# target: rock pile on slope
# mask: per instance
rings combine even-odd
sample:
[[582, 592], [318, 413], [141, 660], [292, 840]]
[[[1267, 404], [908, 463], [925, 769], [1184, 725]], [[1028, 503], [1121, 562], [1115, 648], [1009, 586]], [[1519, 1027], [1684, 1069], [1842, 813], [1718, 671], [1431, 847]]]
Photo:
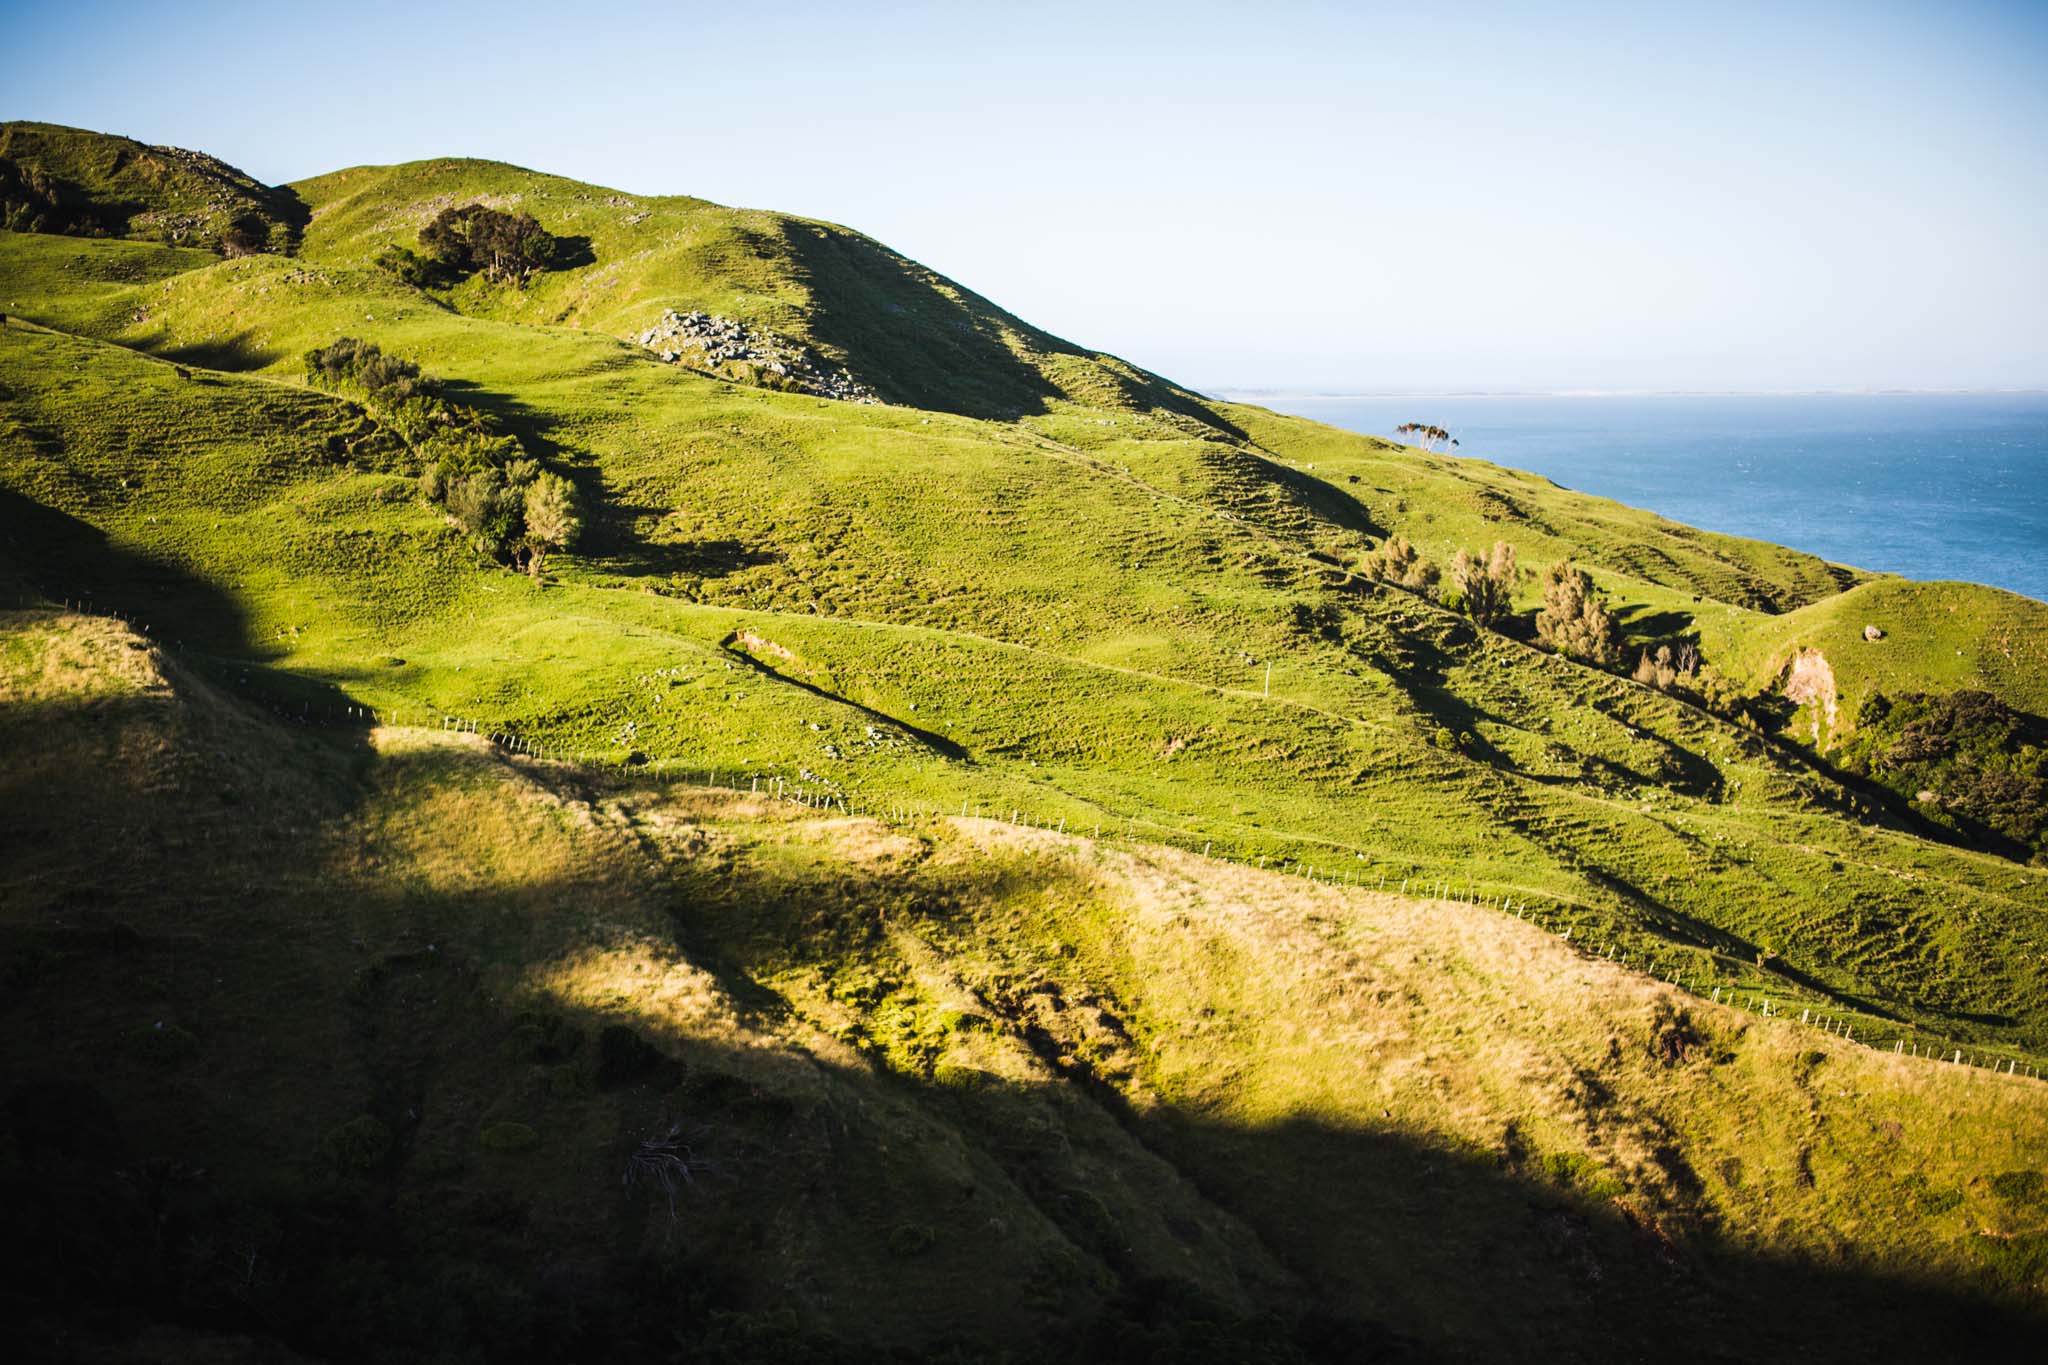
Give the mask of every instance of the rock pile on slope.
[[842, 401], [877, 403], [874, 393], [845, 370], [827, 367], [808, 347], [765, 329], [751, 327], [738, 320], [697, 311], [682, 313], [667, 309], [658, 323], [638, 336], [639, 344], [655, 352], [664, 362], [686, 364], [728, 377]]

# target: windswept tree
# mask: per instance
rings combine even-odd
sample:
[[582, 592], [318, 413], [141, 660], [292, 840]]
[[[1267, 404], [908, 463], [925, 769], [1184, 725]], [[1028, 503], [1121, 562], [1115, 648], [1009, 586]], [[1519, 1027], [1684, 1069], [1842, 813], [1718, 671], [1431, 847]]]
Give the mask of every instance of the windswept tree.
[[573, 485], [567, 479], [550, 472], [539, 475], [525, 491], [523, 543], [526, 549], [528, 570], [536, 579], [540, 576], [545, 555], [554, 551], [571, 547], [582, 528]]
[[1485, 559], [1460, 548], [1454, 557], [1451, 570], [1452, 582], [1460, 597], [1462, 610], [1478, 625], [1489, 628], [1510, 609], [1513, 592], [1519, 576], [1514, 548], [1505, 541], [1497, 541]]
[[1405, 537], [1395, 534], [1365, 556], [1360, 565], [1361, 571], [1369, 578], [1418, 592], [1426, 591], [1438, 581], [1440, 574], [1437, 567], [1425, 559]]
[[1615, 667], [1621, 659], [1622, 641], [1618, 624], [1598, 596], [1589, 574], [1567, 560], [1551, 564], [1544, 576], [1544, 603], [1536, 618], [1538, 640], [1560, 654], [1603, 667]]
[[1458, 448], [1459, 442], [1445, 429], [1437, 425], [1409, 422], [1396, 427], [1394, 432], [1411, 443], [1433, 452], [1439, 448], [1450, 449]]

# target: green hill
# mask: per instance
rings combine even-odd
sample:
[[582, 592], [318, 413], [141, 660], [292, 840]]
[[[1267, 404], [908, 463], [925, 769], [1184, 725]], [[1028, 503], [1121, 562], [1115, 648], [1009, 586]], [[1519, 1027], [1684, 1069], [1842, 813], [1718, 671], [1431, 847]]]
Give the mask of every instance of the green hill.
[[[0, 912], [38, 985], [33, 1007], [108, 1030], [136, 986], [46, 936], [86, 918], [199, 960], [232, 957], [254, 995], [216, 1017], [201, 981], [137, 953], [198, 1044], [160, 1074], [145, 1057], [101, 1098], [145, 1129], [137, 1150], [226, 1172], [210, 1197], [233, 1204], [307, 1154], [390, 1131], [340, 1188], [293, 1187], [288, 1220], [376, 1189], [412, 1237], [453, 1237], [431, 1295], [480, 1321], [548, 1247], [577, 1283], [719, 1272], [732, 1330], [927, 1347], [1080, 1320], [1101, 1332], [1248, 1333], [1313, 1356], [1408, 1349], [1491, 1357], [1513, 1348], [1492, 1332], [1553, 1312], [1537, 1355], [1631, 1356], [1671, 1322], [1702, 1354], [1866, 1354], [1899, 1330], [1944, 1341], [1947, 1305], [1988, 1331], [2024, 1331], [2044, 1274], [2029, 1172], [2047, 1167], [2027, 1078], [2048, 1057], [2048, 942], [2041, 874], [1834, 772], [1786, 671], [1808, 650], [1827, 659], [1840, 704], [1875, 689], [1984, 687], [2039, 715], [2048, 606], [1969, 585], [1915, 585], [1696, 530], [1537, 478], [1207, 399], [1123, 363], [1058, 341], [852, 231], [766, 213], [643, 197], [464, 160], [335, 172], [289, 191], [308, 208], [296, 253], [221, 258], [167, 244], [0, 232], [0, 561], [25, 608], [8, 629], [6, 723], [45, 758], [17, 767], [24, 862]], [[508, 573], [422, 495], [420, 442], [379, 402], [309, 387], [301, 357], [354, 335], [419, 363], [439, 392], [571, 480], [588, 525], [545, 577]], [[1526, 569], [1587, 565], [1636, 649], [1683, 639], [1749, 697], [1721, 713], [1534, 646], [1540, 581], [1523, 582], [1500, 632], [1370, 578], [1367, 554], [1398, 533], [1437, 561], [1512, 541]], [[735, 381], [661, 359], [636, 339], [666, 311], [703, 310], [787, 339], [885, 399], [847, 403]], [[377, 264], [445, 207], [532, 212], [558, 251], [523, 289], [479, 277], [426, 289]], [[706, 1229], [681, 1252], [647, 1201], [610, 1211], [631, 1144], [678, 1116], [729, 1132], [735, 1176], [690, 1196]], [[346, 1050], [355, 1078], [302, 1077], [215, 1135], [174, 1136], [224, 1088]], [[275, 1331], [294, 1344], [348, 1355], [347, 1317], [401, 1290], [366, 1272]], [[47, 602], [119, 611], [151, 628], [149, 668]], [[1878, 1305], [1802, 1323], [1787, 1305]], [[877, 1296], [916, 1288], [924, 1328]], [[1057, 1342], [1093, 1358], [1132, 1356], [1104, 1340]], [[1936, 1160], [1931, 1115], [1963, 1126]], [[492, 1191], [516, 1182], [519, 1212], [491, 1213]], [[7, 1065], [20, 1078], [49, 1050], [25, 1044]]]
[[202, 153], [42, 123], [0, 122], [0, 226], [17, 231], [136, 239], [214, 250], [289, 250], [306, 218], [305, 208], [291, 191], [264, 186], [236, 168]]

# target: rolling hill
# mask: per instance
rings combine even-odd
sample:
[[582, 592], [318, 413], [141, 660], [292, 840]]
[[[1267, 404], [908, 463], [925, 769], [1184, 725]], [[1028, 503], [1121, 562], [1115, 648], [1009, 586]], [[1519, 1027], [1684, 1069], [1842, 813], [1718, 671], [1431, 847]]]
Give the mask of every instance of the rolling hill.
[[[104, 1128], [126, 1164], [211, 1173], [149, 1187], [209, 1240], [160, 1246], [134, 1315], [167, 1331], [247, 1332], [317, 1354], [434, 1358], [465, 1338], [544, 1353], [674, 1342], [709, 1359], [867, 1350], [1099, 1358], [1631, 1357], [1678, 1330], [1702, 1358], [1853, 1357], [1978, 1333], [1989, 1350], [2036, 1334], [2048, 1261], [2039, 1065], [2048, 1054], [2048, 890], [2038, 869], [1972, 846], [1831, 764], [1779, 683], [1803, 651], [1824, 658], [1839, 717], [1872, 690], [1984, 688], [2037, 715], [2048, 606], [1968, 584], [1912, 584], [1682, 525], [1509, 471], [1220, 401], [1044, 333], [867, 238], [831, 224], [607, 190], [492, 163], [448, 160], [342, 171], [253, 197], [303, 208], [283, 251], [237, 254], [127, 237], [0, 232], [0, 561], [14, 586], [0, 694], [16, 845], [0, 913], [14, 951], [8, 1052], [17, 1185], [91, 1186], [51, 1131]], [[545, 576], [508, 573], [420, 494], [416, 455], [377, 402], [308, 385], [301, 356], [344, 335], [375, 341], [577, 485], [588, 525]], [[1567, 558], [1588, 568], [1636, 647], [1690, 638], [1751, 704], [1717, 711], [1535, 647], [1533, 577], [1499, 632], [1360, 570], [1397, 533], [1437, 560], [1505, 538], [1535, 572]], [[521, 288], [476, 277], [423, 289], [377, 263], [448, 206], [531, 212], [558, 240], [554, 263]], [[730, 317], [841, 367], [883, 401], [843, 403], [666, 362], [636, 339], [667, 311]], [[9, 124], [8, 146], [112, 166], [116, 140]], [[126, 1241], [139, 1210], [111, 1198], [68, 1246], [81, 1265]], [[652, 1180], [709, 1152], [670, 1210]], [[277, 1269], [231, 1278], [230, 1242]], [[138, 216], [181, 202], [141, 185]], [[60, 1265], [50, 1292], [91, 1295]]]

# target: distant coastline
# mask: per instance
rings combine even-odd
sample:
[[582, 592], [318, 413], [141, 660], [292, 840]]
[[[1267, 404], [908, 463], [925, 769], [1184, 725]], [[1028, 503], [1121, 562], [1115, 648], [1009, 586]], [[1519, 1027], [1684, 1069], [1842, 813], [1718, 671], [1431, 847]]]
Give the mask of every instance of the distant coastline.
[[1238, 392], [1249, 401], [1361, 433], [1390, 436], [1403, 421], [1443, 425], [1461, 442], [1453, 453], [1537, 473], [1565, 487], [1618, 500], [1700, 528], [1747, 536], [1918, 580], [1956, 579], [1984, 583], [2048, 602], [2048, 574], [2038, 550], [2048, 543], [2048, 393], [2040, 390], [1957, 390], [1784, 393], [1410, 393], [1357, 396]]
[[1335, 390], [1237, 387], [1203, 388], [1198, 392], [1225, 401], [1272, 399], [1311, 401], [1453, 398], [1457, 399], [1628, 398], [1723, 398], [1830, 397], [1959, 397], [2048, 396], [2048, 385], [2003, 387], [1922, 388], [1724, 389], [1601, 389], [1441, 389]]

